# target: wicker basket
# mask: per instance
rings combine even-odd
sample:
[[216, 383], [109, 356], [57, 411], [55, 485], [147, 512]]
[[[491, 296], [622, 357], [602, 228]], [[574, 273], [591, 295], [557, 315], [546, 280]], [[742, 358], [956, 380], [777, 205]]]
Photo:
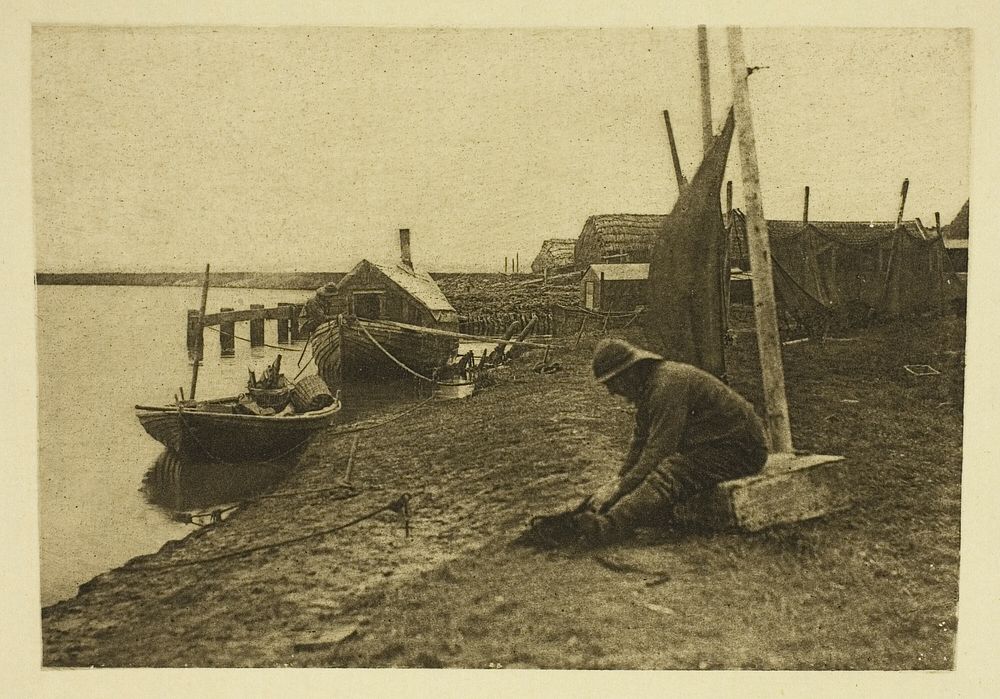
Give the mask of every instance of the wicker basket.
[[291, 395], [292, 387], [287, 385], [274, 389], [270, 389], [248, 388], [249, 394], [256, 404], [262, 408], [271, 408], [277, 412], [282, 410], [288, 405]]
[[291, 394], [291, 401], [297, 413], [309, 412], [331, 406], [335, 400], [324, 380], [319, 375], [311, 375], [296, 383]]

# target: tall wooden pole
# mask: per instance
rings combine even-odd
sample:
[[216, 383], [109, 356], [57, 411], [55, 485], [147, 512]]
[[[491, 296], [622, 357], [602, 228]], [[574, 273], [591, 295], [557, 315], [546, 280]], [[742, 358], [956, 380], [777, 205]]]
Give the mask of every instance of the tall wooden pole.
[[697, 29], [698, 43], [698, 57], [701, 85], [701, 102], [702, 124], [703, 152], [707, 154], [711, 147], [713, 140], [710, 85], [710, 79], [707, 34], [707, 29], [705, 25], [698, 25]]
[[670, 118], [668, 110], [664, 110], [663, 114], [666, 126], [673, 165], [678, 191], [679, 193], [686, 185], [686, 180], [682, 172], [679, 156], [673, 132]]
[[203, 321], [206, 312], [207, 298], [209, 286], [209, 279], [210, 265], [206, 263], [205, 277], [202, 291], [199, 320], [199, 340], [196, 347], [194, 358], [192, 373], [192, 378], [189, 399], [195, 400], [199, 367], [204, 354], [203, 327]]
[[743, 48], [741, 27], [729, 27], [727, 31], [734, 96], [734, 113], [739, 144], [754, 300], [754, 308], [771, 452], [792, 452], [793, 448], [785, 389], [775, 302], [767, 226], [763, 212], [755, 141], [753, 131], [747, 81], [747, 67]]
[[896, 224], [897, 228], [901, 226], [902, 224], [909, 182], [907, 177], [903, 182], [900, 196], [900, 200]]

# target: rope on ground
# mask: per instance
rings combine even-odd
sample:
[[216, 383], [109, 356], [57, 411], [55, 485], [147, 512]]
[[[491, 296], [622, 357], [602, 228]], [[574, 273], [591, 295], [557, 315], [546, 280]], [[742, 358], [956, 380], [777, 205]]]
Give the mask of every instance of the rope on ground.
[[384, 512], [391, 511], [403, 516], [406, 536], [409, 536], [409, 494], [404, 494], [386, 505], [371, 511], [346, 523], [300, 536], [229, 552], [210, 557], [154, 566], [132, 566], [126, 570], [149, 571], [161, 571], [220, 561], [246, 555], [264, 550], [296, 543], [323, 536], [343, 530], [374, 517]]
[[330, 436], [336, 436], [366, 431], [377, 428], [394, 421], [420, 408], [430, 402], [434, 400], [433, 396], [423, 400], [411, 407], [387, 418], [381, 421], [366, 425], [364, 424], [343, 429], [327, 432]]
[[569, 306], [557, 303], [556, 307], [566, 312], [571, 312], [576, 314], [596, 316], [602, 318], [606, 317], [617, 318], [624, 318], [633, 316], [641, 313], [641, 310], [637, 310], [618, 312], [597, 311], [580, 306]]
[[[346, 490], [347, 492], [336, 497], [329, 498], [328, 501], [335, 501], [351, 499], [360, 495], [362, 491], [347, 484], [341, 484], [334, 486], [314, 489], [294, 491], [280, 491], [276, 493], [264, 494], [255, 497], [224, 508], [219, 508], [206, 512], [187, 513], [182, 512], [175, 515], [174, 520], [184, 524], [193, 524], [197, 526], [208, 526], [222, 521], [225, 514], [261, 500], [274, 498], [299, 496], [330, 492], [340, 490]], [[201, 520], [208, 518], [207, 522]]]

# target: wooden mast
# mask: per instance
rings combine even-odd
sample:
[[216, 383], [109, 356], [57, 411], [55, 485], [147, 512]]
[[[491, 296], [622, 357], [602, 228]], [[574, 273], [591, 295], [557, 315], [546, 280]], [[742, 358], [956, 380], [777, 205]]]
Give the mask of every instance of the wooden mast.
[[748, 243], [751, 265], [755, 318], [767, 416], [767, 423], [772, 452], [792, 452], [793, 448], [785, 389], [775, 302], [767, 226], [763, 212], [755, 141], [753, 131], [747, 81], [748, 75], [742, 40], [741, 27], [729, 27], [727, 31], [734, 96], [734, 113], [740, 153]]
[[205, 277], [202, 292], [200, 310], [198, 321], [198, 336], [193, 361], [192, 378], [189, 399], [193, 400], [195, 399], [199, 367], [204, 354], [204, 341], [203, 336], [204, 320], [206, 312], [207, 299], [209, 284], [209, 279], [210, 265], [206, 263]]
[[713, 138], [710, 85], [710, 79], [707, 36], [707, 29], [705, 25], [698, 25], [697, 29], [698, 43], [698, 57], [701, 85], [701, 103], [702, 125], [703, 151], [706, 155], [712, 146]]

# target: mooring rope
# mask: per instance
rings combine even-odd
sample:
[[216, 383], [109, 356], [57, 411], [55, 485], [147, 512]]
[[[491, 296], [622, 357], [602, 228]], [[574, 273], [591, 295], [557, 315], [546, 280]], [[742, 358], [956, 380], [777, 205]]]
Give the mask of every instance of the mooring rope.
[[426, 377], [412, 369], [396, 358], [373, 337], [363, 325], [359, 323], [357, 325], [369, 340], [391, 360], [403, 369], [418, 378], [430, 383], [437, 383], [434, 379]]
[[[204, 327], [217, 333], [221, 336], [231, 337], [237, 339], [253, 344], [252, 340], [234, 334], [221, 332], [222, 330], [214, 326], [206, 325]], [[279, 346], [262, 343], [263, 344], [253, 346], [259, 346], [281, 350], [288, 350], [293, 347], [291, 344], [287, 346]]]
[[[341, 484], [335, 486], [314, 489], [295, 491], [280, 491], [276, 493], [264, 494], [242, 501], [227, 507], [214, 509], [208, 512], [200, 512], [182, 513], [174, 516], [175, 521], [185, 524], [192, 524], [202, 527], [221, 522], [223, 514], [230, 512], [265, 499], [301, 496], [322, 493], [339, 490], [349, 491], [338, 496], [328, 498], [326, 502], [351, 499], [360, 495], [362, 491], [348, 484]], [[195, 521], [204, 518], [210, 518], [209, 522]]]
[[430, 402], [434, 400], [433, 396], [421, 401], [411, 407], [374, 424], [357, 426], [349, 428], [336, 430], [327, 434], [332, 436], [336, 436], [366, 431], [380, 427], [399, 419], [406, 415], [415, 411]]
[[157, 571], [170, 570], [195, 565], [215, 562], [241, 556], [276, 547], [297, 543], [343, 530], [374, 517], [386, 511], [392, 511], [402, 515], [404, 519], [405, 534], [409, 537], [409, 494], [407, 493], [387, 504], [354, 519], [346, 523], [300, 536], [228, 552], [207, 558], [193, 559], [155, 566], [132, 566], [126, 570], [151, 571]]

